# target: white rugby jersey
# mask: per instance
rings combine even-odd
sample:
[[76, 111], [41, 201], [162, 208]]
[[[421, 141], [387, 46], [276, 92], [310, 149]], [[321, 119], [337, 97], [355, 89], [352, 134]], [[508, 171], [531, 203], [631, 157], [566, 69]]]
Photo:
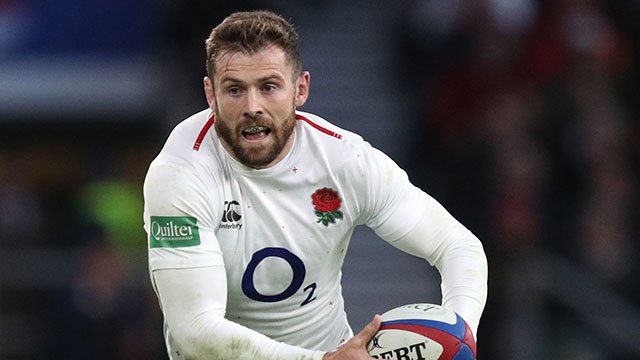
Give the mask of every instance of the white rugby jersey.
[[145, 228], [149, 236], [149, 270], [225, 265], [228, 297], [225, 317], [279, 341], [309, 349], [331, 351], [351, 336], [341, 293], [341, 268], [355, 225], [366, 224], [388, 241], [402, 237], [414, 226], [426, 209], [425, 193], [411, 184], [405, 172], [383, 153], [373, 148], [358, 135], [337, 127], [313, 114], [297, 112], [293, 145], [288, 155], [272, 167], [258, 170], [244, 166], [229, 155], [216, 135], [211, 110], [204, 110], [185, 120], [174, 129], [161, 152], [151, 165], [145, 181]]

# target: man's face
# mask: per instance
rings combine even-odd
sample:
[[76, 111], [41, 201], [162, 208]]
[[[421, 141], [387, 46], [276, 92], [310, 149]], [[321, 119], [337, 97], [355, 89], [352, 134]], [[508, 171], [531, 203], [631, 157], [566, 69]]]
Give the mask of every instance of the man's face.
[[272, 46], [254, 54], [234, 53], [224, 55], [216, 62], [216, 71], [212, 84], [210, 79], [205, 78], [205, 91], [209, 104], [215, 112], [215, 128], [225, 148], [237, 160], [247, 166], [254, 168], [265, 168], [273, 165], [286, 156], [293, 143], [293, 130], [295, 122], [295, 108], [305, 102], [308, 94], [309, 76], [306, 72], [293, 80], [292, 67], [286, 59], [285, 54], [279, 47]]

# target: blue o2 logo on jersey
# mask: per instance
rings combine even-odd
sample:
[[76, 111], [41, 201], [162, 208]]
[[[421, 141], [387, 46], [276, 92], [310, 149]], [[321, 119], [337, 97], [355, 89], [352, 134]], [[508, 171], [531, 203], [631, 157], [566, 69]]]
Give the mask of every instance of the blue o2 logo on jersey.
[[[253, 300], [263, 302], [276, 302], [284, 300], [295, 294], [301, 287], [304, 281], [306, 274], [306, 269], [302, 260], [287, 249], [274, 247], [267, 247], [254, 253], [242, 277], [242, 289], [245, 295]], [[254, 276], [256, 268], [262, 261], [269, 257], [277, 257], [286, 261], [292, 269], [293, 277], [288, 287], [279, 294], [271, 295], [262, 295], [256, 288], [254, 282]], [[310, 291], [307, 297], [301, 304], [301, 306], [305, 305], [316, 299], [313, 295], [317, 284], [314, 283], [304, 288], [304, 292]]]

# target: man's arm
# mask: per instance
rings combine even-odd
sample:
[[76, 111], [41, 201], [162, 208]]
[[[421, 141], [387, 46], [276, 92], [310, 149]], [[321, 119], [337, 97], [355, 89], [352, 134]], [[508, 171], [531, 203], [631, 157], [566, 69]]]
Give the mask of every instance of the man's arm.
[[456, 312], [466, 320], [475, 335], [487, 296], [487, 260], [481, 243], [478, 238], [457, 221], [440, 203], [410, 182], [406, 173], [386, 155], [378, 150], [364, 148], [363, 152], [367, 155], [362, 157], [361, 178], [365, 183], [359, 187], [366, 190], [362, 197], [366, 200], [365, 204], [366, 222], [380, 237], [401, 250], [424, 259], [438, 268], [442, 277], [442, 305], [447, 308]]
[[153, 272], [153, 278], [159, 297], [164, 315], [173, 339], [183, 357], [188, 359], [322, 359], [324, 353], [300, 348], [275, 341], [257, 332], [224, 318], [226, 302], [226, 277], [223, 265], [206, 267], [157, 270]]
[[396, 247], [410, 254], [424, 258], [439, 269], [442, 279], [442, 305], [447, 308], [456, 312], [467, 322], [475, 336], [486, 301], [487, 295], [487, 283], [488, 269], [487, 260], [480, 240], [452, 216], [444, 207], [431, 197], [427, 197], [428, 204], [425, 211], [419, 221], [406, 235], [389, 242]]
[[376, 333], [380, 325], [379, 315], [360, 333], [334, 352], [330, 353], [309, 350], [278, 342], [250, 329], [224, 318], [226, 299], [226, 277], [223, 265], [193, 268], [157, 270], [153, 272], [153, 278], [165, 317], [173, 339], [178, 346], [181, 355], [186, 359], [304, 359], [367, 360], [371, 359], [366, 350], [366, 344]]

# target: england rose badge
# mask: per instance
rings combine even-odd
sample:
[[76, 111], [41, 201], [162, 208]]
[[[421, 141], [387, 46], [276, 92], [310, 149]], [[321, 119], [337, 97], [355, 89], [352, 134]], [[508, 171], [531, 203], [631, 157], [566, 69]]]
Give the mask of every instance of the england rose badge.
[[323, 188], [316, 190], [312, 197], [316, 215], [319, 219], [315, 222], [320, 223], [327, 227], [330, 223], [335, 223], [336, 219], [343, 219], [343, 213], [339, 209], [341, 205], [341, 200], [337, 192], [329, 188]]

